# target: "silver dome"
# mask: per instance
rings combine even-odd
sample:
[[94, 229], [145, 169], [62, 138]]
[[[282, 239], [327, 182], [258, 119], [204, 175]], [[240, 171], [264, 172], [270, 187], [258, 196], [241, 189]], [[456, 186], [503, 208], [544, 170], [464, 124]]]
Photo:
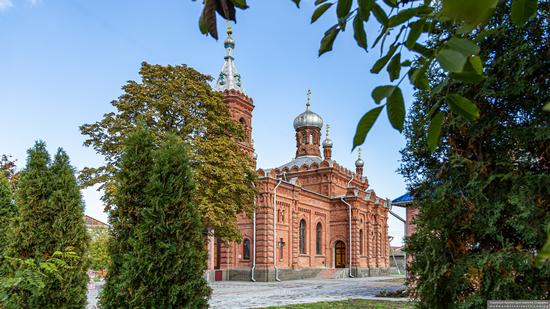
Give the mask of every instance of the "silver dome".
[[323, 141], [323, 147], [332, 147], [333, 145], [333, 141], [331, 139], [327, 138]]
[[311, 111], [308, 104], [305, 112], [302, 113], [297, 116], [294, 120], [293, 125], [295, 129], [299, 129], [298, 128], [310, 126], [315, 127], [322, 128], [323, 124], [323, 119], [317, 114]]
[[322, 128], [323, 124], [323, 119], [319, 115], [315, 113], [310, 110], [310, 102], [311, 90], [307, 90], [307, 96], [306, 111], [298, 115], [294, 120], [293, 125], [296, 130], [302, 127], [309, 127], [307, 126]]
[[355, 162], [355, 166], [359, 168], [359, 167], [363, 167], [364, 166], [364, 162], [361, 157], [361, 148], [358, 148], [358, 157], [356, 161]]

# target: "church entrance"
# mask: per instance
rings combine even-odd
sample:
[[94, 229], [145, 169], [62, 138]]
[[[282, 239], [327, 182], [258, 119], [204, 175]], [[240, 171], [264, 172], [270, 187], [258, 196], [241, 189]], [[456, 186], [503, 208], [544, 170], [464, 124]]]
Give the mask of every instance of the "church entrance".
[[222, 281], [222, 270], [220, 270], [221, 266], [221, 243], [220, 239], [216, 238], [216, 241], [214, 249], [214, 257], [215, 265], [214, 263], [215, 275], [215, 281]]
[[345, 268], [345, 245], [343, 241], [337, 241], [335, 244], [335, 267], [338, 268]]

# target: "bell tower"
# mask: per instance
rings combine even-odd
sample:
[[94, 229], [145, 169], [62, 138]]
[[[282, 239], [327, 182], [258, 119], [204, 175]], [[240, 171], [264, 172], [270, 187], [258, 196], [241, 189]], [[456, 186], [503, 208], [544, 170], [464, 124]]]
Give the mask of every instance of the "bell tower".
[[226, 50], [226, 54], [222, 68], [216, 83], [215, 90], [223, 93], [223, 101], [228, 105], [231, 116], [236, 121], [241, 124], [245, 133], [245, 139], [240, 143], [241, 147], [246, 154], [255, 159], [254, 150], [252, 139], [252, 114], [254, 107], [252, 98], [248, 97], [242, 84], [240, 75], [235, 64], [233, 53], [235, 46], [235, 42], [232, 36], [232, 28], [228, 20], [227, 33], [227, 37], [224, 42], [224, 46]]
[[313, 156], [320, 157], [321, 155], [320, 149], [321, 129], [323, 125], [323, 119], [317, 114], [310, 110], [310, 101], [311, 91], [308, 89], [307, 96], [306, 111], [300, 114], [295, 118], [293, 123], [296, 133], [296, 144], [297, 148], [296, 153], [296, 157], [307, 156]]

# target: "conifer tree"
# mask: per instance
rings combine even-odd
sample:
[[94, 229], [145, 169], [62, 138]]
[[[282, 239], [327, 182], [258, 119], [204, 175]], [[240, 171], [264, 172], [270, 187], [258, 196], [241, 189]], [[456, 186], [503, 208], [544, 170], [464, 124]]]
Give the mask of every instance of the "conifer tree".
[[[407, 241], [407, 252], [415, 257], [410, 269], [411, 289], [423, 308], [484, 308], [488, 299], [550, 299], [550, 260], [537, 265], [536, 258], [546, 239], [546, 229], [550, 224], [550, 115], [542, 109], [550, 99], [550, 60], [548, 56], [549, 28], [549, 1], [540, 1], [541, 9], [525, 27], [518, 27], [511, 21], [508, 13], [513, 5], [511, 1], [501, 1], [487, 26], [490, 30], [479, 43], [481, 50], [480, 57], [486, 64], [486, 78], [478, 84], [449, 81], [445, 91], [456, 92], [473, 99], [480, 108], [479, 121], [471, 121], [466, 114], [454, 115], [445, 108], [434, 111], [431, 107], [441, 98], [438, 94], [428, 91], [418, 91], [412, 107], [410, 119], [405, 132], [408, 139], [407, 147], [403, 151], [402, 174], [407, 177], [420, 212], [416, 220], [416, 231]], [[435, 114], [441, 119], [443, 141], [433, 153], [428, 149], [425, 136], [421, 133], [429, 127], [424, 120]], [[435, 83], [445, 81], [445, 76], [436, 66], [429, 71], [431, 81]], [[430, 40], [429, 44], [440, 44], [437, 36]], [[444, 37], [447, 33], [443, 31], [439, 36]]]
[[14, 203], [13, 196], [10, 184], [4, 175], [0, 174], [0, 256], [3, 255], [4, 250], [6, 246], [8, 240], [7, 236], [11, 227], [12, 221], [16, 214], [16, 207]]
[[70, 165], [68, 157], [64, 151], [59, 149], [52, 164], [44, 142], [37, 142], [34, 147], [29, 150], [26, 168], [22, 171], [16, 194], [16, 201], [18, 208], [18, 215], [15, 221], [13, 235], [10, 240], [8, 255], [20, 259], [33, 259], [39, 262], [49, 260], [55, 252], [74, 252], [79, 258], [61, 271], [58, 275], [46, 278], [45, 286], [41, 292], [27, 299], [27, 306], [33, 308], [84, 308], [86, 304], [87, 280], [86, 270], [87, 264], [85, 259], [88, 240], [83, 218], [84, 209], [80, 192], [73, 169]]
[[117, 176], [116, 208], [112, 210], [110, 216], [112, 227], [113, 241], [111, 247], [113, 264], [107, 277], [107, 283], [102, 294], [102, 305], [106, 308], [116, 308], [124, 306], [130, 306], [138, 308], [203, 308], [208, 306], [207, 300], [211, 292], [203, 276], [206, 268], [206, 254], [202, 232], [204, 228], [197, 207], [193, 202], [192, 196], [194, 189], [186, 148], [176, 136], [171, 135], [159, 147], [155, 146], [150, 132], [141, 128], [129, 136], [121, 161], [120, 172]]
[[141, 129], [136, 132], [129, 134], [125, 144], [124, 151], [121, 157], [114, 183], [116, 187], [115, 195], [109, 209], [109, 217], [111, 237], [108, 250], [111, 257], [111, 263], [106, 278], [106, 283], [101, 292], [101, 303], [103, 308], [122, 308], [129, 305], [132, 297], [132, 279], [139, 275], [129, 267], [133, 264], [133, 243], [136, 238], [134, 234], [137, 223], [139, 210], [147, 207], [145, 192], [151, 174], [151, 167], [153, 163], [152, 154], [154, 143], [150, 135]]

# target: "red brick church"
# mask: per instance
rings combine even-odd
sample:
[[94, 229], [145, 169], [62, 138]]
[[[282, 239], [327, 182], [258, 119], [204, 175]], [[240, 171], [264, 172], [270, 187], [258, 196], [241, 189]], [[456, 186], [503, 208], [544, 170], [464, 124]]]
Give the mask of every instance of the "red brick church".
[[[321, 144], [323, 119], [310, 108], [309, 92], [305, 110], [294, 119], [296, 151], [294, 160], [274, 168], [257, 169], [259, 180], [257, 185], [256, 210], [252, 219], [244, 216], [238, 218], [243, 241], [227, 245], [213, 238], [209, 240], [208, 280], [233, 280], [274, 281], [307, 278], [338, 273], [343, 276], [358, 277], [386, 274], [389, 268], [388, 211], [389, 200], [379, 198], [369, 186], [368, 179], [363, 174], [364, 163], [360, 156], [355, 163], [355, 171], [350, 170], [337, 163], [332, 157], [333, 142], [329, 139], [327, 126], [324, 140]], [[233, 51], [236, 44], [228, 27], [228, 36], [224, 43], [227, 53], [215, 87], [224, 94], [224, 100], [229, 106], [232, 117], [244, 127], [247, 137], [242, 146], [245, 153], [255, 158], [252, 135], [253, 100], [247, 96], [234, 61]]]

